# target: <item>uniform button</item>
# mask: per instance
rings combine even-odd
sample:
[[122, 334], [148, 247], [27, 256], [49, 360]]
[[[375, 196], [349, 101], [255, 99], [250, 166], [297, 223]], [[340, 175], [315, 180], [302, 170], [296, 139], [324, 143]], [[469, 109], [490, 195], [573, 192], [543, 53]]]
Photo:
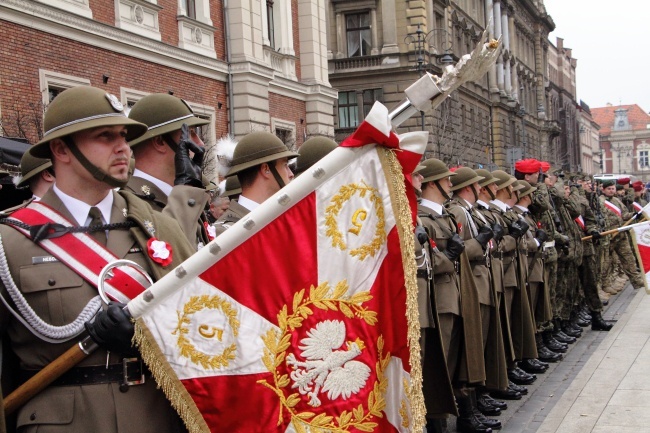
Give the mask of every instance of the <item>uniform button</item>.
[[195, 206], [196, 202], [194, 199], [189, 199], [188, 201], [188, 205], [192, 207]]
[[56, 283], [57, 282], [53, 279], [49, 279], [48, 281], [48, 285], [50, 286], [54, 286]]
[[36, 413], [32, 413], [29, 418], [30, 418], [31, 421], [34, 421], [36, 418]]

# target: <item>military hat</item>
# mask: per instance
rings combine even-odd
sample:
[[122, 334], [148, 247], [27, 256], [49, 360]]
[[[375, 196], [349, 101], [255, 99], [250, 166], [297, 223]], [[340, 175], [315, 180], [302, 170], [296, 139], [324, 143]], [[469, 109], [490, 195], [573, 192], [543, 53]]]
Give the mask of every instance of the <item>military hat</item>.
[[540, 164], [541, 169], [543, 173], [547, 173], [551, 167], [549, 163], [545, 161], [541, 161]]
[[33, 157], [29, 152], [25, 152], [21, 159], [20, 165], [21, 177], [19, 182], [16, 186], [20, 188], [27, 185], [28, 181], [43, 171], [52, 166], [52, 161], [49, 159]]
[[125, 125], [128, 130], [126, 138], [128, 142], [139, 137], [147, 131], [146, 125], [128, 118], [124, 112], [123, 106], [115, 96], [107, 93], [103, 90], [89, 86], [81, 86], [68, 89], [59, 94], [49, 105], [44, 116], [44, 135], [41, 141], [31, 147], [29, 151], [31, 155], [41, 158], [50, 158], [49, 142], [56, 138], [61, 138], [80, 131], [98, 127]]
[[526, 159], [515, 162], [514, 166], [515, 170], [521, 173], [528, 174], [538, 173], [541, 168], [541, 162], [533, 158], [529, 159]]
[[607, 180], [602, 180], [602, 187], [605, 188], [612, 186], [614, 186], [616, 183], [617, 182], [613, 179], [605, 179]]
[[302, 173], [338, 146], [336, 142], [325, 136], [316, 136], [305, 141], [300, 147], [298, 151], [299, 156], [297, 157], [296, 166], [294, 171], [296, 175]]
[[484, 187], [488, 185], [496, 182], [497, 180], [488, 170], [484, 169], [476, 169], [475, 171], [477, 175], [482, 176], [484, 179], [479, 182], [480, 187]]
[[241, 185], [237, 176], [229, 176], [225, 181], [224, 191], [221, 194], [221, 196], [226, 196], [228, 197], [242, 193]]
[[423, 176], [422, 183], [426, 182], [435, 181], [451, 176], [455, 176], [457, 174], [450, 171], [443, 161], [435, 158], [431, 158], [422, 162], [421, 165], [425, 167], [415, 171], [419, 174]]
[[616, 189], [617, 191], [622, 190], [624, 189], [624, 185], [617, 183], [616, 185]]
[[157, 93], [148, 95], [144, 97], [134, 104], [129, 113], [129, 118], [142, 123], [148, 126], [148, 132], [129, 143], [132, 147], [154, 137], [180, 130], [183, 124], [190, 126], [195, 126], [209, 124], [209, 120], [198, 118], [194, 113], [190, 106], [182, 99], [168, 94]]
[[512, 184], [513, 186], [513, 191], [517, 192], [522, 190], [523, 188], [524, 190], [524, 186], [521, 182], [523, 181], [517, 180], [517, 179], [513, 177], [515, 180], [516, 181]]
[[427, 166], [421, 165], [423, 164], [418, 164], [414, 170], [414, 173], [418, 173], [418, 172], [426, 167]]
[[202, 183], [204, 188], [207, 192], [214, 193], [218, 193], [219, 189], [219, 184], [214, 182], [214, 180], [211, 180], [204, 174], [201, 175], [202, 179]]
[[531, 186], [528, 182], [523, 180], [519, 180], [519, 185], [521, 185], [521, 189], [518, 192], [519, 198], [522, 198], [533, 193], [533, 192], [537, 190], [537, 188], [533, 186]]
[[622, 185], [629, 185], [630, 181], [630, 178], [621, 178], [617, 180], [617, 184]]
[[248, 168], [283, 158], [290, 158], [298, 156], [298, 153], [289, 150], [283, 142], [276, 136], [269, 132], [261, 131], [257, 131], [248, 134], [239, 141], [234, 151], [230, 169], [228, 175], [230, 176]]
[[497, 179], [496, 182], [499, 190], [506, 188], [514, 183], [516, 179], [511, 176], [503, 170], [495, 170], [490, 173]]
[[461, 189], [465, 187], [484, 180], [484, 176], [479, 176], [474, 170], [468, 167], [460, 167], [453, 173], [457, 174], [451, 178], [452, 182], [452, 186], [451, 190], [456, 191]]

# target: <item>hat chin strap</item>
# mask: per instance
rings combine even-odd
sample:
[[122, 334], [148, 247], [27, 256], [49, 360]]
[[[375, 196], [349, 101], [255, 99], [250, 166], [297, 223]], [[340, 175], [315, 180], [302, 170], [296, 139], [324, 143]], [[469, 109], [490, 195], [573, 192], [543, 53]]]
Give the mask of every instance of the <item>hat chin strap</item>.
[[495, 194], [494, 193], [490, 188], [485, 188], [487, 191], [492, 200], [495, 200], [496, 198]]
[[275, 161], [270, 161], [270, 163], [267, 163], [269, 167], [269, 169], [273, 175], [281, 190], [286, 185], [282, 178], [278, 172], [275, 165]]
[[94, 165], [82, 154], [70, 136], [65, 136], [63, 140], [69, 148], [71, 152], [84, 168], [97, 180], [105, 183], [114, 188], [123, 188], [128, 182], [130, 176], [128, 176], [126, 180], [121, 180], [111, 176]]
[[443, 189], [439, 183], [440, 182], [436, 180], [434, 183], [440, 192], [447, 200], [451, 199], [451, 196]]
[[178, 150], [178, 143], [177, 143], [173, 140], [169, 134], [163, 134], [162, 137], [165, 142], [172, 150], [175, 154]]

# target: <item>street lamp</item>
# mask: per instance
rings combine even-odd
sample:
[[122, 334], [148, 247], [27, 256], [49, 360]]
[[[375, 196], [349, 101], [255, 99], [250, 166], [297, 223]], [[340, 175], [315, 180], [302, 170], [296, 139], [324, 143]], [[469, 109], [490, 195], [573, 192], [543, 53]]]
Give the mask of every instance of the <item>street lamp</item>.
[[[452, 35], [449, 31], [443, 28], [435, 28], [425, 33], [418, 24], [415, 33], [407, 35], [404, 40], [405, 44], [409, 45], [414, 44], [415, 48], [416, 62], [415, 69], [422, 77], [426, 70], [431, 68], [435, 64], [443, 66], [454, 64], [455, 60], [451, 52], [452, 45], [449, 41]], [[449, 37], [439, 43], [442, 53], [439, 53], [431, 40], [434, 34], [439, 32], [443, 33]], [[421, 120], [422, 130], [425, 131], [425, 113], [421, 110]], [[431, 57], [434, 57], [436, 63], [431, 63]], [[425, 56], [429, 56], [429, 60], [425, 60]]]

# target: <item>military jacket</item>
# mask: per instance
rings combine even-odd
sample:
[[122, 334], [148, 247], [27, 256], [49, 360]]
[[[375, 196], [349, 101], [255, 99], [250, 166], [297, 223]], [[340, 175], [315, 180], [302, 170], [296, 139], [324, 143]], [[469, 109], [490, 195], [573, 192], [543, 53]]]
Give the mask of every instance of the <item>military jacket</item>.
[[529, 211], [516, 206], [512, 209], [529, 225], [530, 229], [526, 233], [522, 239], [522, 243], [524, 247], [522, 254], [526, 254], [528, 266], [528, 275], [527, 273], [528, 282], [544, 282], [543, 244], [539, 246], [534, 236], [534, 232], [537, 225]]
[[503, 265], [503, 287], [518, 287], [516, 259], [518, 244], [517, 240], [511, 235], [510, 236], [508, 227], [512, 223], [513, 217], [493, 203], [491, 203], [490, 207], [498, 221], [504, 229], [505, 234], [500, 243], [501, 247], [500, 253], [497, 255], [501, 257]]
[[[532, 202], [529, 209], [536, 223], [539, 223], [539, 227], [544, 230], [549, 235], [550, 245], [557, 240], [558, 233], [558, 229], [555, 224], [556, 215], [553, 203], [551, 199], [547, 185], [541, 182], [536, 185], [537, 189], [531, 195]], [[557, 261], [558, 255], [557, 246], [545, 246], [543, 255], [545, 263], [552, 263]]]
[[217, 236], [225, 231], [245, 216], [250, 212], [248, 209], [241, 205], [235, 200], [231, 200], [229, 207], [215, 223], [214, 225]]
[[[616, 197], [607, 197], [603, 195], [599, 197], [602, 204], [603, 204], [604, 214], [606, 225], [606, 230], [610, 230], [622, 226], [624, 222], [630, 219], [632, 215], [626, 208], [620, 200]], [[620, 216], [615, 212], [609, 208], [605, 205], [605, 201], [610, 202], [621, 210], [621, 214]]]
[[[117, 433], [170, 432], [184, 431], [181, 421], [150, 375], [143, 385], [131, 386], [126, 393], [120, 392], [118, 382], [72, 386], [49, 386], [17, 411], [18, 430], [29, 428], [33, 430], [95, 432]], [[72, 322], [91, 298], [97, 296], [97, 289], [64, 264], [56, 260], [46, 260], [51, 254], [11, 227], [0, 223], [0, 232], [7, 256], [10, 276], [35, 313], [48, 324], [61, 326]], [[118, 258], [131, 260], [141, 265], [155, 281], [173, 269], [194, 252], [193, 248], [181, 233], [178, 222], [154, 211], [143, 201], [126, 192], [114, 193], [110, 223], [135, 221], [138, 225], [128, 230], [110, 230], [107, 239], [107, 248]], [[6, 349], [11, 349], [18, 359], [21, 369], [40, 370], [86, 336], [85, 332], [77, 338], [58, 344], [46, 342], [31, 333], [0, 303], [0, 333], [3, 337]], [[153, 262], [147, 254], [147, 241], [152, 235], [146, 229], [154, 229], [154, 236], [169, 243], [172, 247], [173, 263], [164, 268]], [[121, 365], [123, 357], [118, 353], [107, 354], [101, 347], [81, 362], [79, 366], [103, 366], [107, 363]], [[41, 200], [70, 220], [75, 221], [54, 191], [50, 190]], [[4, 284], [0, 284], [0, 290], [4, 299], [10, 299]], [[3, 371], [4, 375], [18, 372]]]
[[[592, 230], [600, 231], [595, 214], [591, 207], [585, 191], [581, 189], [572, 191], [571, 196], [579, 206], [584, 225], [584, 229], [579, 226], [583, 236], [588, 236]], [[592, 240], [583, 241], [583, 256], [590, 256], [595, 254], [594, 244]]]
[[489, 261], [489, 251], [484, 251], [482, 247], [475, 238], [478, 230], [485, 223], [472, 217], [472, 206], [461, 198], [454, 198], [447, 206], [447, 210], [453, 214], [459, 228], [459, 234], [465, 243], [465, 252], [467, 253], [478, 292], [479, 302], [485, 305], [494, 305], [491, 296]]
[[144, 200], [155, 210], [163, 213], [175, 219], [179, 224], [183, 232], [196, 249], [210, 242], [205, 226], [207, 219], [203, 211], [208, 201], [208, 196], [203, 188], [181, 185], [174, 186], [169, 197], [153, 183], [143, 178], [136, 176], [132, 176], [124, 189]]
[[581, 265], [583, 249], [582, 240], [582, 233], [575, 222], [575, 218], [580, 216], [577, 204], [571, 200], [559, 194], [553, 196], [556, 209], [564, 230], [564, 234], [569, 237], [569, 241], [568, 252], [561, 253], [559, 257], [559, 261], [569, 261], [573, 262], [577, 265]]
[[442, 215], [437, 214], [434, 210], [422, 205], [418, 205], [418, 216], [421, 220], [422, 224], [430, 238], [436, 244], [431, 246], [431, 260], [433, 271], [433, 275], [434, 287], [438, 313], [452, 313], [457, 315], [461, 315], [460, 304], [460, 283], [457, 272], [457, 262], [451, 262], [443, 252], [446, 248], [447, 240], [452, 237], [456, 230], [456, 226], [452, 219], [451, 215], [443, 211]]

